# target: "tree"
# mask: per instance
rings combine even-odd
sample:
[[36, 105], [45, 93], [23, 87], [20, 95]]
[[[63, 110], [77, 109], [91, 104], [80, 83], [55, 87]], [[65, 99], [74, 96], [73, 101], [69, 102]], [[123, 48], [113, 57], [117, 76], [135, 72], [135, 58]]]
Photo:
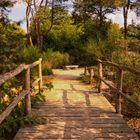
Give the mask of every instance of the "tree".
[[74, 7], [75, 7], [74, 14], [78, 15], [76, 16], [80, 16], [84, 19], [87, 19], [89, 17], [92, 19], [96, 20], [98, 23], [100, 27], [102, 27], [106, 18], [106, 15], [110, 13], [114, 13], [117, 8], [120, 4], [120, 1], [118, 0], [87, 0], [89, 1], [85, 0], [77, 0], [76, 2], [75, 0]]
[[7, 12], [9, 12], [8, 8], [12, 7], [15, 3], [15, 1], [7, 0], [0, 0], [0, 22], [7, 20]]
[[[30, 26], [29, 28], [31, 21], [32, 20], [35, 24], [35, 29], [36, 33], [37, 45], [41, 50], [43, 46], [43, 37], [41, 29], [41, 21], [40, 16], [41, 18], [42, 9], [50, 8], [51, 10], [51, 24], [48, 30], [48, 32], [50, 31], [53, 25], [54, 12], [53, 8], [54, 10], [54, 6], [56, 2], [60, 2], [63, 0], [51, 0], [53, 1], [45, 0], [39, 0], [41, 1], [33, 0], [25, 0], [23, 1], [27, 4], [26, 13], [26, 17], [27, 29], [28, 39], [30, 43], [31, 44], [32, 44], [31, 41], [30, 30]], [[47, 12], [46, 15], [48, 14]]]
[[4, 24], [0, 22], [0, 63], [1, 61], [0, 66], [0, 73], [3, 73], [9, 71], [17, 66], [18, 62], [18, 56], [21, 54], [19, 53], [24, 46], [26, 41], [25, 34], [25, 32], [17, 25], [13, 23], [10, 23]]
[[127, 39], [127, 28], [128, 24], [127, 23], [129, 10], [132, 9], [136, 9], [136, 12], [138, 16], [139, 14], [140, 1], [138, 0], [123, 0], [123, 10], [124, 24], [124, 38]]

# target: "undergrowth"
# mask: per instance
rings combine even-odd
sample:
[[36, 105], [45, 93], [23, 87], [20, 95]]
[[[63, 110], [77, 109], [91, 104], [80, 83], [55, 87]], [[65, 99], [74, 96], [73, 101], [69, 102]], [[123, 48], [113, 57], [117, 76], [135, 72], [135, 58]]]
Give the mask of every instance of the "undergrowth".
[[[34, 116], [28, 115], [30, 116], [26, 116], [25, 109], [25, 100], [23, 100], [18, 103], [18, 104], [10, 114], [2, 123], [0, 126], [0, 140], [12, 140], [18, 129], [22, 127], [34, 125], [38, 124], [42, 124], [47, 123], [47, 118], [44, 117], [38, 118]], [[2, 113], [6, 108], [14, 99], [15, 97], [19, 95], [24, 88], [23, 89], [24, 85], [23, 82], [17, 78], [13, 78], [12, 80], [6, 82], [0, 86], [0, 113]], [[45, 94], [44, 90], [53, 88], [51, 82], [49, 85], [45, 85], [45, 89], [42, 89], [39, 93], [37, 89], [32, 89], [30, 95], [31, 93], [31, 100], [32, 106], [37, 103], [44, 102], [45, 100]], [[23, 86], [19, 86], [22, 85], [23, 85]]]

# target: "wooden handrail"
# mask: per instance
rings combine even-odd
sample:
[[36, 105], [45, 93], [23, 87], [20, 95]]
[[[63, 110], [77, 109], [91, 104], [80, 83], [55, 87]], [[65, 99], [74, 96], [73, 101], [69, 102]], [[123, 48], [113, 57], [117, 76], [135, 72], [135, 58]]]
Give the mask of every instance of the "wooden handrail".
[[137, 70], [129, 66], [119, 64], [113, 63], [109, 61], [103, 61], [99, 59], [97, 59], [98, 62], [103, 64], [113, 66], [119, 69], [121, 69], [125, 71], [128, 71], [138, 76], [140, 76], [140, 70]]
[[[109, 61], [103, 61], [99, 59], [97, 59], [98, 65], [98, 77], [97, 75], [95, 76], [94, 74], [95, 77], [99, 79], [98, 90], [100, 93], [102, 89], [102, 82], [103, 82], [109, 87], [117, 92], [116, 107], [116, 112], [120, 114], [121, 114], [122, 110], [121, 112], [122, 107], [121, 106], [122, 96], [134, 104], [140, 109], [140, 104], [134, 101], [129, 97], [125, 95], [122, 91], [123, 79], [123, 73], [124, 71], [128, 71], [138, 76], [140, 76], [140, 70], [137, 70], [129, 66], [113, 63]], [[118, 78], [117, 87], [115, 87], [106, 82], [103, 77], [103, 65], [102, 67], [103, 63], [105, 65], [112, 66], [118, 69]], [[88, 72], [90, 76], [90, 77], [94, 75], [91, 75], [90, 73], [91, 69], [95, 69], [95, 67], [91, 66], [93, 67], [85, 67], [85, 74], [86, 76]]]
[[29, 67], [32, 68], [40, 64], [42, 60], [41, 57], [39, 60], [33, 63], [28, 65], [22, 64], [20, 65], [15, 69], [2, 75], [0, 75], [0, 85], [10, 79], [21, 73], [22, 71], [28, 69]]
[[[32, 86], [33, 87], [38, 83], [39, 88], [39, 92], [40, 92], [42, 85], [42, 72], [41, 65], [42, 59], [40, 58], [39, 60], [31, 64], [26, 65], [24, 64], [19, 65], [16, 69], [2, 75], [0, 75], [0, 85], [21, 73], [21, 72], [25, 70], [26, 71], [25, 76], [25, 90], [16, 97], [15, 98], [13, 102], [0, 114], [0, 124], [2, 123], [4, 119], [8, 116], [21, 100], [25, 97], [26, 110], [26, 114], [29, 114], [31, 111], [31, 107], [30, 90]], [[30, 69], [36, 66], [37, 66], [38, 66], [38, 79], [33, 82], [31, 87], [30, 79]]]
[[125, 95], [122, 91], [118, 91], [118, 89], [114, 86], [110, 84], [107, 82], [105, 82], [107, 81], [102, 78], [99, 78], [97, 75], [94, 77], [102, 81], [109, 87], [115, 91], [120, 93], [122, 96], [128, 100], [133, 103], [140, 109], [140, 104], [135, 101], [132, 100], [129, 96]]
[[19, 65], [15, 70], [9, 72], [2, 75], [0, 75], [0, 85], [10, 79], [14, 77], [20, 73], [25, 69], [26, 65], [24, 64]]
[[15, 97], [14, 101], [7, 107], [5, 111], [0, 114], [0, 125], [2, 122], [11, 112], [21, 100], [21, 99], [27, 95], [27, 93], [28, 95], [30, 91], [26, 90], [22, 92], [22, 94], [21, 92], [19, 96]]
[[39, 59], [39, 60], [29, 65], [30, 68], [32, 68], [40, 64], [42, 60], [42, 58]]

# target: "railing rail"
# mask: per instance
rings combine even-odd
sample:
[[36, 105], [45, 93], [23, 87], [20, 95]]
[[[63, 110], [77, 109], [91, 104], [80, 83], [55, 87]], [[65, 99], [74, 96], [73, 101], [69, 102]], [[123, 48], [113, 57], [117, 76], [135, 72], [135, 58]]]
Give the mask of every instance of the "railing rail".
[[[103, 61], [99, 59], [97, 59], [98, 65], [98, 75], [95, 75], [94, 72], [90, 72], [93, 71], [94, 71], [95, 67], [91, 66], [93, 67], [85, 67], [85, 74], [86, 76], [88, 72], [90, 76], [90, 83], [92, 83], [92, 80], [93, 76], [99, 79], [98, 90], [98, 92], [101, 92], [102, 90], [102, 84], [104, 83], [110, 88], [116, 91], [117, 95], [116, 104], [116, 112], [120, 114], [121, 114], [122, 110], [122, 96], [128, 100], [132, 103], [135, 104], [140, 110], [140, 104], [133, 100], [122, 92], [123, 81], [123, 77], [124, 71], [128, 71], [138, 76], [139, 78], [140, 74], [140, 70], [137, 70], [128, 66], [124, 65], [122, 65], [110, 62], [111, 61]], [[113, 86], [107, 82], [106, 81], [103, 77], [103, 65], [110, 66], [112, 66], [118, 69], [117, 86]]]
[[[29, 114], [31, 111], [31, 106], [30, 91], [31, 87], [34, 87], [37, 83], [39, 88], [39, 93], [42, 87], [42, 71], [41, 67], [42, 59], [40, 58], [39, 60], [31, 64], [26, 65], [24, 64], [19, 65], [15, 70], [9, 72], [2, 75], [0, 75], [0, 85], [8, 80], [9, 80], [14, 77], [21, 73], [21, 72], [25, 70], [26, 71], [25, 74], [25, 90], [24, 90], [16, 97], [15, 98], [13, 102], [0, 114], [0, 125], [4, 120], [7, 116], [8, 116], [21, 100], [25, 97], [25, 102], [26, 114]], [[38, 79], [36, 79], [31, 85], [30, 80], [30, 69], [36, 66], [37, 66], [38, 66]]]

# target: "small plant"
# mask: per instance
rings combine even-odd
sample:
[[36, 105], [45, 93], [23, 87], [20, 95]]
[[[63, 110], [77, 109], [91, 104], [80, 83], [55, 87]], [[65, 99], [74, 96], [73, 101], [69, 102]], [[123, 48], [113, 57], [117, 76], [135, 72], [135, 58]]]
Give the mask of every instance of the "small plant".
[[52, 75], [53, 74], [52, 69], [48, 68], [46, 64], [47, 63], [43, 63], [42, 68], [42, 74], [45, 75]]
[[88, 84], [90, 83], [90, 76], [88, 76], [82, 75], [81, 78], [82, 82], [86, 82], [84, 83]]
[[45, 101], [45, 96], [42, 91], [37, 93], [36, 93], [32, 96], [31, 97], [31, 102], [33, 106], [35, 103], [39, 103]]

